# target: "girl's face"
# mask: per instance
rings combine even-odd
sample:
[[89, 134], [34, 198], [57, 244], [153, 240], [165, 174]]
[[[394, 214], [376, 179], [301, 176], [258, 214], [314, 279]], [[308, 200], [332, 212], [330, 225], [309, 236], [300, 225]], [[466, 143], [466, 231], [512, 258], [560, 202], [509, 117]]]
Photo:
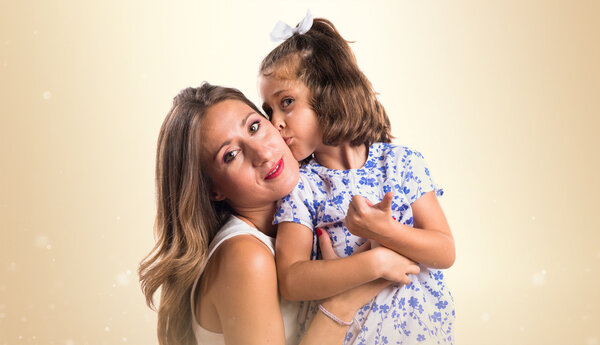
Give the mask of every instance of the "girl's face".
[[270, 117], [271, 121], [291, 150], [296, 160], [300, 161], [308, 157], [323, 145], [322, 133], [315, 113], [310, 105], [310, 95], [309, 90], [301, 81], [291, 81], [263, 76], [259, 78], [259, 87], [263, 103], [263, 108]]
[[236, 100], [226, 100], [209, 107], [200, 125], [201, 149], [201, 161], [212, 183], [211, 198], [215, 200], [224, 200], [237, 211], [265, 206], [272, 207], [273, 202], [288, 194], [298, 182], [299, 175], [297, 162], [284, 142], [270, 122], [243, 102]]

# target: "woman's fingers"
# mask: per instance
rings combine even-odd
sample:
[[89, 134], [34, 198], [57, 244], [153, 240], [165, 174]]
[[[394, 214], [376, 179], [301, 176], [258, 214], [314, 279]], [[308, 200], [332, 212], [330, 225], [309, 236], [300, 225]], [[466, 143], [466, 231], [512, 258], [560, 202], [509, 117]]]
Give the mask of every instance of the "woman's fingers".
[[335, 253], [328, 233], [324, 230], [317, 228], [316, 230], [318, 237], [319, 245], [321, 250], [322, 258], [325, 260], [337, 259], [339, 258]]
[[418, 274], [420, 273], [420, 269], [418, 265], [414, 264], [413, 265], [409, 265], [409, 266], [406, 271], [407, 274]]
[[371, 249], [371, 242], [372, 241], [368, 240], [367, 241], [356, 249], [352, 254], [352, 255], [366, 251], [370, 249]]
[[[322, 258], [325, 260], [338, 259], [340, 258], [335, 252], [330, 238], [328, 233], [324, 229], [317, 228], [316, 230], [318, 237], [319, 245], [321, 250]], [[372, 241], [368, 240], [356, 249], [352, 254], [352, 255], [366, 251], [371, 249], [371, 242]]]

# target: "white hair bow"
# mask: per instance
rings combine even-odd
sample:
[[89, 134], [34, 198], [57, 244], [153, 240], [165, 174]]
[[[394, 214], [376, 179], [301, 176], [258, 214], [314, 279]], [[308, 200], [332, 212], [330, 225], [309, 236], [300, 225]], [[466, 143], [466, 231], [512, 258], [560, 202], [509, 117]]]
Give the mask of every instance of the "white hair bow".
[[313, 17], [308, 9], [306, 15], [295, 29], [279, 20], [270, 34], [271, 40], [275, 42], [281, 41], [291, 37], [295, 34], [303, 34], [310, 30], [312, 26], [313, 22]]

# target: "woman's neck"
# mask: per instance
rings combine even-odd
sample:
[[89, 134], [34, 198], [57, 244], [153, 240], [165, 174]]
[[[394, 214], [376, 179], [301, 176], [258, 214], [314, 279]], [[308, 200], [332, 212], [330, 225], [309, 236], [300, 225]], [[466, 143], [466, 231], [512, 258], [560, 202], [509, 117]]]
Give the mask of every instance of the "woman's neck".
[[334, 146], [322, 145], [314, 154], [318, 163], [325, 167], [330, 169], [341, 170], [357, 169], [362, 167], [366, 162], [368, 155], [368, 147], [365, 145], [351, 146], [349, 142], [347, 142]]
[[276, 234], [277, 226], [272, 224], [274, 214], [275, 210], [275, 203], [273, 203], [268, 206], [259, 207], [250, 209], [242, 208], [235, 208], [236, 216], [245, 222], [249, 225], [257, 229], [267, 235], [274, 238]]

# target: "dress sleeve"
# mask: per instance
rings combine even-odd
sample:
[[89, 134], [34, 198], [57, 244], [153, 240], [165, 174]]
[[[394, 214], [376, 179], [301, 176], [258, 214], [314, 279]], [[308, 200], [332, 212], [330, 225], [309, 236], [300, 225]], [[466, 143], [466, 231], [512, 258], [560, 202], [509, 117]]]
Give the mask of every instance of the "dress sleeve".
[[428, 167], [422, 154], [417, 151], [407, 149], [403, 154], [402, 160], [404, 161], [404, 169], [402, 173], [402, 186], [404, 193], [410, 202], [411, 204], [420, 198], [424, 194], [433, 190], [434, 190], [437, 197], [442, 196], [444, 192], [442, 188], [435, 183], [432, 178]]
[[275, 214], [273, 224], [277, 224], [283, 222], [292, 222], [304, 225], [312, 231], [316, 226], [316, 213], [314, 205], [315, 196], [311, 187], [310, 180], [301, 173], [299, 182], [290, 194], [279, 200]]

